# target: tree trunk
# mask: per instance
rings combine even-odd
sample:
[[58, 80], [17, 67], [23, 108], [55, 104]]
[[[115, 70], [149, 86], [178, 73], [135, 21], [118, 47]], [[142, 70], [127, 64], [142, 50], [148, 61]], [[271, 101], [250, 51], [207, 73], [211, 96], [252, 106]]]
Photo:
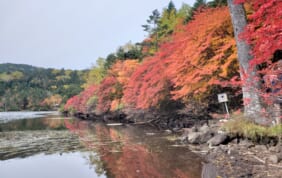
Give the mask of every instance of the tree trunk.
[[260, 117], [261, 110], [261, 106], [259, 92], [260, 83], [257, 76], [256, 71], [256, 66], [250, 66], [249, 61], [253, 58], [250, 54], [251, 49], [249, 44], [248, 44], [243, 40], [239, 38], [239, 35], [244, 29], [247, 24], [246, 14], [244, 9], [243, 4], [234, 4], [234, 0], [227, 0], [231, 16], [237, 48], [238, 54], [238, 59], [240, 66], [240, 76], [243, 83], [242, 88], [244, 104], [244, 114], [248, 117], [259, 123], [264, 124], [265, 120], [264, 118]]

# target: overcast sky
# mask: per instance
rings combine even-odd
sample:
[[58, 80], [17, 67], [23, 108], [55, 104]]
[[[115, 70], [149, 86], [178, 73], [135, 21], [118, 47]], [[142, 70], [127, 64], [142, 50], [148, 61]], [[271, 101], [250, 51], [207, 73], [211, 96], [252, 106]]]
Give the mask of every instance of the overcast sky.
[[[141, 25], [146, 24], [146, 20], [153, 10], [157, 9], [160, 11], [169, 4], [169, 0], [0, 0], [0, 63], [12, 63], [29, 64], [34, 66], [71, 69], [81, 69], [90, 68], [98, 57], [106, 57], [110, 52], [115, 52], [118, 47], [130, 41], [134, 43], [142, 41], [146, 35]], [[195, 0], [173, 0], [177, 8], [184, 2], [192, 6]]]

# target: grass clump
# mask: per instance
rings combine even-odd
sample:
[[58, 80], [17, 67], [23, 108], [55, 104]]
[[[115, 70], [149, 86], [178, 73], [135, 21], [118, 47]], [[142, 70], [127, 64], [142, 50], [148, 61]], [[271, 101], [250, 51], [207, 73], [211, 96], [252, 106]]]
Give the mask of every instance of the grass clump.
[[240, 136], [238, 137], [248, 138], [252, 140], [257, 140], [261, 138], [268, 137], [281, 137], [282, 135], [282, 126], [281, 124], [279, 125], [268, 127], [259, 125], [245, 118], [244, 116], [240, 115], [234, 115], [236, 116], [232, 116], [230, 120], [223, 125], [223, 129], [229, 133], [233, 135]]

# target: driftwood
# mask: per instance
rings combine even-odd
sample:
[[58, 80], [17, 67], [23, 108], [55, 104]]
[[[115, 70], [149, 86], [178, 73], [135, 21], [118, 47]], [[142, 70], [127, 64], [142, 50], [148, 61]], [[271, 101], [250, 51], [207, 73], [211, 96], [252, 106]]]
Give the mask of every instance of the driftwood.
[[109, 126], [120, 126], [125, 124], [122, 123], [109, 123], [105, 125]]
[[277, 165], [269, 164], [265, 161], [256, 156], [251, 153], [247, 153], [243, 155], [247, 155], [255, 159], [261, 163], [263, 164], [267, 164], [267, 166], [270, 166], [278, 168], [282, 168], [282, 166]]

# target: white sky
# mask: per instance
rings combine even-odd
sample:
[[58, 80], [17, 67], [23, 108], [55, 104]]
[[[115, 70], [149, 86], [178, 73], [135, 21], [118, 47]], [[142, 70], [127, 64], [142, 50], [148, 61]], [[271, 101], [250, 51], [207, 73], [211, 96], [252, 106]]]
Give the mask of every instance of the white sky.
[[[0, 63], [12, 63], [29, 64], [33, 66], [73, 69], [83, 69], [91, 67], [95, 62], [98, 57], [106, 57], [110, 52], [115, 52], [118, 47], [130, 41], [134, 42], [140, 42], [145, 38], [146, 34], [140, 25], [146, 24], [146, 20], [155, 8], [160, 11], [169, 4], [169, 0], [70, 0], [0, 0]], [[192, 6], [195, 0], [173, 0], [177, 8], [184, 2]]]

